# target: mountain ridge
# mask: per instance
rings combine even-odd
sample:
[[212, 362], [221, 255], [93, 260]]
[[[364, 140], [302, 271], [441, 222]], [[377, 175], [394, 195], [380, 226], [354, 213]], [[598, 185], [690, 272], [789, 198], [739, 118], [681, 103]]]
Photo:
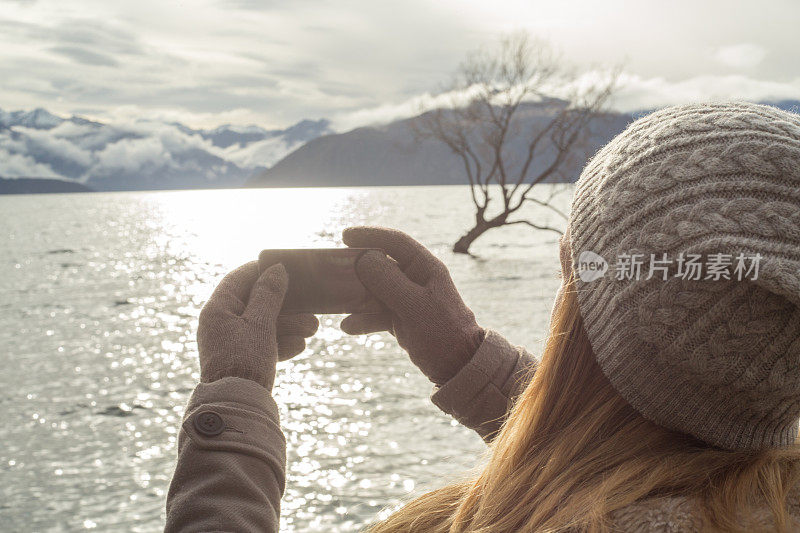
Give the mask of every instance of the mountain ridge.
[[46, 178], [21, 177], [19, 178], [6, 178], [0, 177], [0, 195], [23, 194], [58, 193], [70, 193], [95, 192], [82, 184], [69, 180], [62, 180]]
[[[421, 115], [377, 126], [363, 126], [347, 132], [317, 137], [291, 152], [268, 169], [257, 173], [246, 182], [245, 187], [349, 186], [468, 184], [462, 162], [443, 143], [432, 139], [414, 140], [412, 123], [420, 119]], [[564, 167], [566, 176], [557, 181], [574, 182], [579, 176], [586, 159], [622, 131], [630, 122], [653, 111], [653, 109], [628, 113], [609, 111], [590, 124], [590, 132], [584, 157], [579, 157]], [[521, 118], [524, 128], [534, 129], [536, 121], [547, 120], [537, 110], [538, 103], [531, 103], [524, 106]], [[543, 170], [552, 159], [554, 148], [545, 146], [542, 154], [535, 159], [531, 174]], [[763, 103], [796, 113], [800, 110], [800, 100], [780, 100]], [[522, 137], [509, 142], [509, 148], [513, 154], [527, 149]]]
[[[463, 163], [442, 144], [431, 139], [421, 141], [415, 138], [413, 124], [419, 117], [404, 118], [384, 124], [363, 126], [337, 134], [328, 119], [304, 120], [283, 129], [268, 129], [255, 125], [225, 124], [214, 128], [198, 129], [181, 124], [144, 120], [116, 123], [100, 122], [76, 115], [61, 118], [41, 107], [28, 111], [0, 111], [0, 177], [57, 179], [53, 187], [63, 188], [62, 181], [69, 181], [97, 191], [186, 189], [248, 187], [355, 186], [466, 184]], [[621, 113], [611, 111], [593, 123], [587, 150], [587, 157], [621, 131], [631, 121], [651, 111]], [[800, 100], [780, 100], [766, 103], [794, 113], [800, 112]], [[566, 181], [576, 180], [585, 159], [579, 159], [566, 168]], [[541, 119], [535, 104], [526, 104], [524, 118], [530, 125]], [[519, 134], [510, 146], [511, 151], [523, 149], [525, 136]], [[547, 164], [549, 155], [545, 146], [544, 156], [537, 159], [537, 165]], [[46, 189], [42, 182], [37, 182], [37, 188]]]
[[[336, 186], [424, 185], [468, 184], [463, 162], [438, 140], [418, 138], [415, 134], [415, 123], [421, 119], [422, 115], [378, 126], [364, 126], [344, 133], [322, 136], [310, 140], [266, 170], [255, 175], [246, 183], [246, 187]], [[610, 112], [601, 115], [590, 124], [587, 152], [591, 154], [620, 132], [632, 118], [631, 114]], [[520, 113], [524, 129], [543, 119], [544, 107], [529, 103]], [[553, 147], [542, 145], [541, 156], [534, 160], [533, 171], [541, 170], [553, 159]], [[527, 148], [524, 136], [518, 136], [507, 144], [511, 153], [523, 153]], [[583, 159], [572, 164], [575, 168], [582, 167]]]
[[270, 130], [254, 125], [224, 125], [209, 129], [195, 129], [179, 123], [169, 123], [143, 119], [126, 122], [99, 122], [79, 116], [59, 117], [41, 107], [28, 111], [7, 111], [0, 109], [0, 175], [17, 178], [34, 176], [82, 183], [95, 190], [136, 190], [226, 188], [241, 186], [254, 172], [265, 169], [308, 140], [332, 131], [328, 119], [304, 120], [287, 128]]

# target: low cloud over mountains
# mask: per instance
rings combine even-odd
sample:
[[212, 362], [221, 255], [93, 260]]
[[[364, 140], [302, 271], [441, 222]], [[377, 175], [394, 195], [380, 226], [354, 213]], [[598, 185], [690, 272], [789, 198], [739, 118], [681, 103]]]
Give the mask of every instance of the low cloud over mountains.
[[193, 129], [181, 124], [145, 120], [120, 123], [101, 123], [74, 116], [67, 118], [58, 117], [43, 109], [7, 112], [0, 109], [0, 178], [41, 177], [75, 180], [97, 190], [174, 189], [212, 187], [235, 187], [244, 183], [253, 174], [269, 167], [293, 150], [309, 140], [331, 132], [329, 122], [325, 120], [300, 122], [284, 130], [267, 130], [257, 126], [224, 125], [213, 129]]
[[[415, 138], [413, 124], [419, 117], [406, 118], [375, 126], [364, 126], [341, 133], [334, 132], [328, 120], [302, 121], [284, 130], [269, 130], [256, 126], [225, 125], [212, 129], [193, 129], [182, 124], [149, 119], [114, 123], [101, 123], [78, 117], [62, 118], [40, 109], [28, 112], [0, 112], [0, 177], [11, 178], [31, 177], [69, 180], [96, 190], [139, 190], [252, 187], [466, 184], [462, 162], [437, 140]], [[624, 129], [629, 122], [647, 112], [625, 113], [611, 111], [591, 122], [586, 149], [588, 156]], [[534, 131], [548, 120], [547, 108], [531, 102], [519, 111], [520, 131]], [[558, 180], [572, 180], [578, 177], [585, 158], [580, 157], [566, 168]], [[545, 143], [531, 170], [535, 172], [546, 166], [553, 152]], [[509, 142], [508, 151], [521, 153], [527, 146], [524, 135]], [[770, 103], [796, 113], [800, 105], [795, 99]]]

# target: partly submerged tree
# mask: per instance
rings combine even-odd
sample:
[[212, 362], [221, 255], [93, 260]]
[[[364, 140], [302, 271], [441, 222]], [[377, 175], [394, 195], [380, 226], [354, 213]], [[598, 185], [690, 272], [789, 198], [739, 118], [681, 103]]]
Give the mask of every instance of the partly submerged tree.
[[538, 229], [563, 233], [556, 225], [519, 217], [524, 205], [537, 204], [565, 221], [568, 216], [554, 204], [554, 194], [560, 191], [551, 187], [547, 198], [534, 197], [535, 185], [545, 182], [573, 181], [576, 170], [588, 156], [587, 149], [592, 123], [605, 114], [605, 107], [615, 87], [618, 74], [614, 71], [589, 77], [577, 75], [563, 64], [544, 41], [534, 40], [523, 32], [503, 38], [496, 49], [479, 51], [470, 55], [461, 65], [452, 84], [443, 95], [449, 100], [446, 105], [424, 112], [414, 123], [415, 133], [422, 138], [433, 138], [446, 144], [462, 161], [476, 211], [474, 225], [454, 244], [453, 251], [467, 254], [472, 243], [491, 228], [522, 224]]

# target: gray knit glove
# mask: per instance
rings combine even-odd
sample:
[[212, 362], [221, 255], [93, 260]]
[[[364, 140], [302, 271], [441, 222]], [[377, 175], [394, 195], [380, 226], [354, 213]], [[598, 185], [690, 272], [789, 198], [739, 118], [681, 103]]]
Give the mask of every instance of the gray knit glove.
[[361, 256], [356, 266], [357, 274], [367, 289], [387, 306], [389, 312], [381, 314], [353, 314], [342, 320], [341, 329], [348, 334], [362, 334], [387, 330], [396, 337], [398, 344], [408, 352], [411, 360], [431, 381], [440, 385], [452, 378], [472, 357], [483, 340], [485, 332], [477, 323], [473, 314], [460, 297], [445, 265], [421, 244], [401, 231], [379, 227], [352, 227], [344, 230], [343, 239], [348, 246], [357, 247], [379, 248], [385, 251], [391, 258], [380, 252], [368, 252]]
[[201, 311], [197, 335], [202, 382], [212, 382], [225, 377], [238, 377], [252, 380], [271, 390], [275, 377], [276, 363], [290, 358], [305, 350], [305, 338], [314, 335], [319, 322], [313, 314], [278, 315], [288, 286], [288, 276], [282, 264], [272, 265], [259, 276], [258, 262], [254, 261], [240, 267], [225, 276]]

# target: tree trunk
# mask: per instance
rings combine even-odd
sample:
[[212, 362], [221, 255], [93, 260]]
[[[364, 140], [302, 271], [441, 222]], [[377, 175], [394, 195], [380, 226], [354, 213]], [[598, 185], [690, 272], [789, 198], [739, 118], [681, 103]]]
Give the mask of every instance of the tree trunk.
[[453, 247], [453, 252], [460, 253], [469, 254], [469, 248], [474, 241], [491, 228], [502, 225], [502, 223], [497, 223], [497, 219], [488, 221], [478, 218], [476, 221], [475, 226], [457, 240]]

